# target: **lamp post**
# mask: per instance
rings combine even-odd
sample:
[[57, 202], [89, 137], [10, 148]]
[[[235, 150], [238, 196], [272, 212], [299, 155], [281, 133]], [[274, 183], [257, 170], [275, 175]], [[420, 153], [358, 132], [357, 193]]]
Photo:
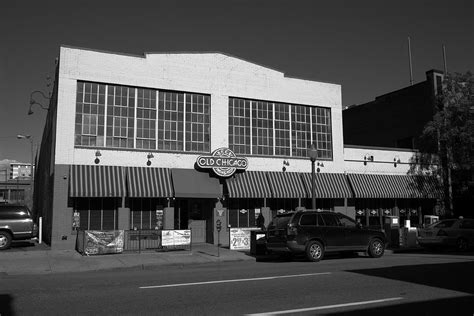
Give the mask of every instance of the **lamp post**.
[[30, 173], [31, 171], [30, 178], [30, 189], [31, 195], [32, 209], [33, 207], [33, 201], [34, 181], [34, 162], [33, 155], [34, 151], [33, 146], [33, 137], [30, 135], [26, 135], [18, 134], [16, 139], [20, 139], [29, 140], [31, 145], [31, 164]]
[[308, 155], [311, 161], [312, 168], [311, 179], [311, 187], [312, 205], [312, 209], [315, 210], [316, 208], [315, 188], [315, 162], [318, 157], [317, 156], [318, 152], [317, 149], [314, 144], [311, 144], [310, 148], [308, 148]]

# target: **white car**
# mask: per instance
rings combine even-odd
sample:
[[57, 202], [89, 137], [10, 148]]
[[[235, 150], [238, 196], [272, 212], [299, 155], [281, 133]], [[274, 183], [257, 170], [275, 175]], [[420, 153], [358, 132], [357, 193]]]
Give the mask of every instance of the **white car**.
[[426, 248], [440, 246], [456, 247], [459, 251], [465, 251], [474, 245], [474, 219], [461, 218], [457, 219], [446, 219], [432, 224], [427, 227], [418, 230], [418, 238], [417, 238], [419, 245]]

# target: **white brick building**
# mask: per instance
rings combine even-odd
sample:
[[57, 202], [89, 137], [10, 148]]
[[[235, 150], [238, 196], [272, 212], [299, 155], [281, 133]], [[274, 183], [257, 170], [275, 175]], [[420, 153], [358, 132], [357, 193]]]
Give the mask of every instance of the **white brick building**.
[[[313, 143], [317, 148], [317, 207], [339, 211], [355, 217], [365, 193], [358, 193], [357, 184], [351, 183], [348, 174], [376, 174], [390, 187], [390, 175], [407, 175], [413, 165], [413, 153], [371, 148], [343, 148], [341, 85], [285, 77], [282, 72], [221, 53], [154, 53], [136, 56], [67, 47], [60, 48], [54, 92], [43, 138], [39, 166], [39, 185], [45, 199], [36, 206], [45, 217], [45, 239], [55, 248], [70, 248], [74, 246], [73, 212], [80, 213], [80, 229], [153, 229], [162, 223], [157, 223], [156, 210], [164, 210], [163, 227], [172, 229], [193, 227], [193, 240], [214, 243], [217, 235], [215, 225], [217, 210], [224, 210], [222, 220], [231, 227], [253, 227], [258, 214], [263, 213], [267, 225], [273, 212], [311, 206], [311, 191], [309, 183], [311, 168], [306, 149]], [[211, 169], [198, 167], [198, 157], [230, 152], [247, 161], [246, 170], [238, 170], [232, 176], [218, 177]], [[384, 202], [384, 209], [398, 214], [397, 199], [412, 199], [405, 187], [396, 195], [380, 196], [393, 202]], [[434, 195], [428, 191], [413, 208], [419, 212], [422, 204], [429, 200], [427, 208], [434, 207]], [[374, 201], [373, 207], [381, 219], [382, 207]], [[223, 229], [221, 240], [225, 240], [226, 233]]]

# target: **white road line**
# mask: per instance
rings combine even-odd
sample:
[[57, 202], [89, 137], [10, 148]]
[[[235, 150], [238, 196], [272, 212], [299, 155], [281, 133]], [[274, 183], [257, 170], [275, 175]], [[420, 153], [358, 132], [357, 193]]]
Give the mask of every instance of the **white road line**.
[[340, 304], [323, 306], [306, 308], [289, 310], [260, 313], [252, 314], [247, 314], [248, 316], [273, 315], [277, 315], [293, 313], [309, 312], [314, 311], [320, 310], [337, 308], [362, 305], [373, 304], [392, 301], [404, 299], [401, 297], [394, 297], [392, 298], [388, 298], [376, 300], [355, 302]]
[[138, 287], [141, 289], [165, 288], [173, 287], [203, 285], [211, 284], [228, 283], [238, 282], [257, 281], [272, 280], [277, 279], [288, 278], [303, 277], [312, 276], [325, 275], [332, 274], [329, 272], [323, 272], [321, 273], [300, 274], [294, 275], [273, 276], [271, 277], [252, 278], [244, 279], [232, 279], [226, 280], [210, 281], [204, 282], [186, 283], [172, 284], [152, 286], [148, 286]]

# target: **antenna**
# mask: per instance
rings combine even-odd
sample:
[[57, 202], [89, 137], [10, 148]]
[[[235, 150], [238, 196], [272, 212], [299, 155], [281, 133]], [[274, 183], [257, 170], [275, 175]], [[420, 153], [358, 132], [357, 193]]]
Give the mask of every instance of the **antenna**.
[[411, 49], [410, 37], [408, 37], [408, 47], [409, 63], [410, 79], [410, 85], [413, 85], [413, 77], [412, 66]]
[[446, 56], [446, 48], [444, 44], [442, 46], [443, 50], [443, 54], [444, 70], [444, 74], [446, 77], [447, 73], [447, 69]]

